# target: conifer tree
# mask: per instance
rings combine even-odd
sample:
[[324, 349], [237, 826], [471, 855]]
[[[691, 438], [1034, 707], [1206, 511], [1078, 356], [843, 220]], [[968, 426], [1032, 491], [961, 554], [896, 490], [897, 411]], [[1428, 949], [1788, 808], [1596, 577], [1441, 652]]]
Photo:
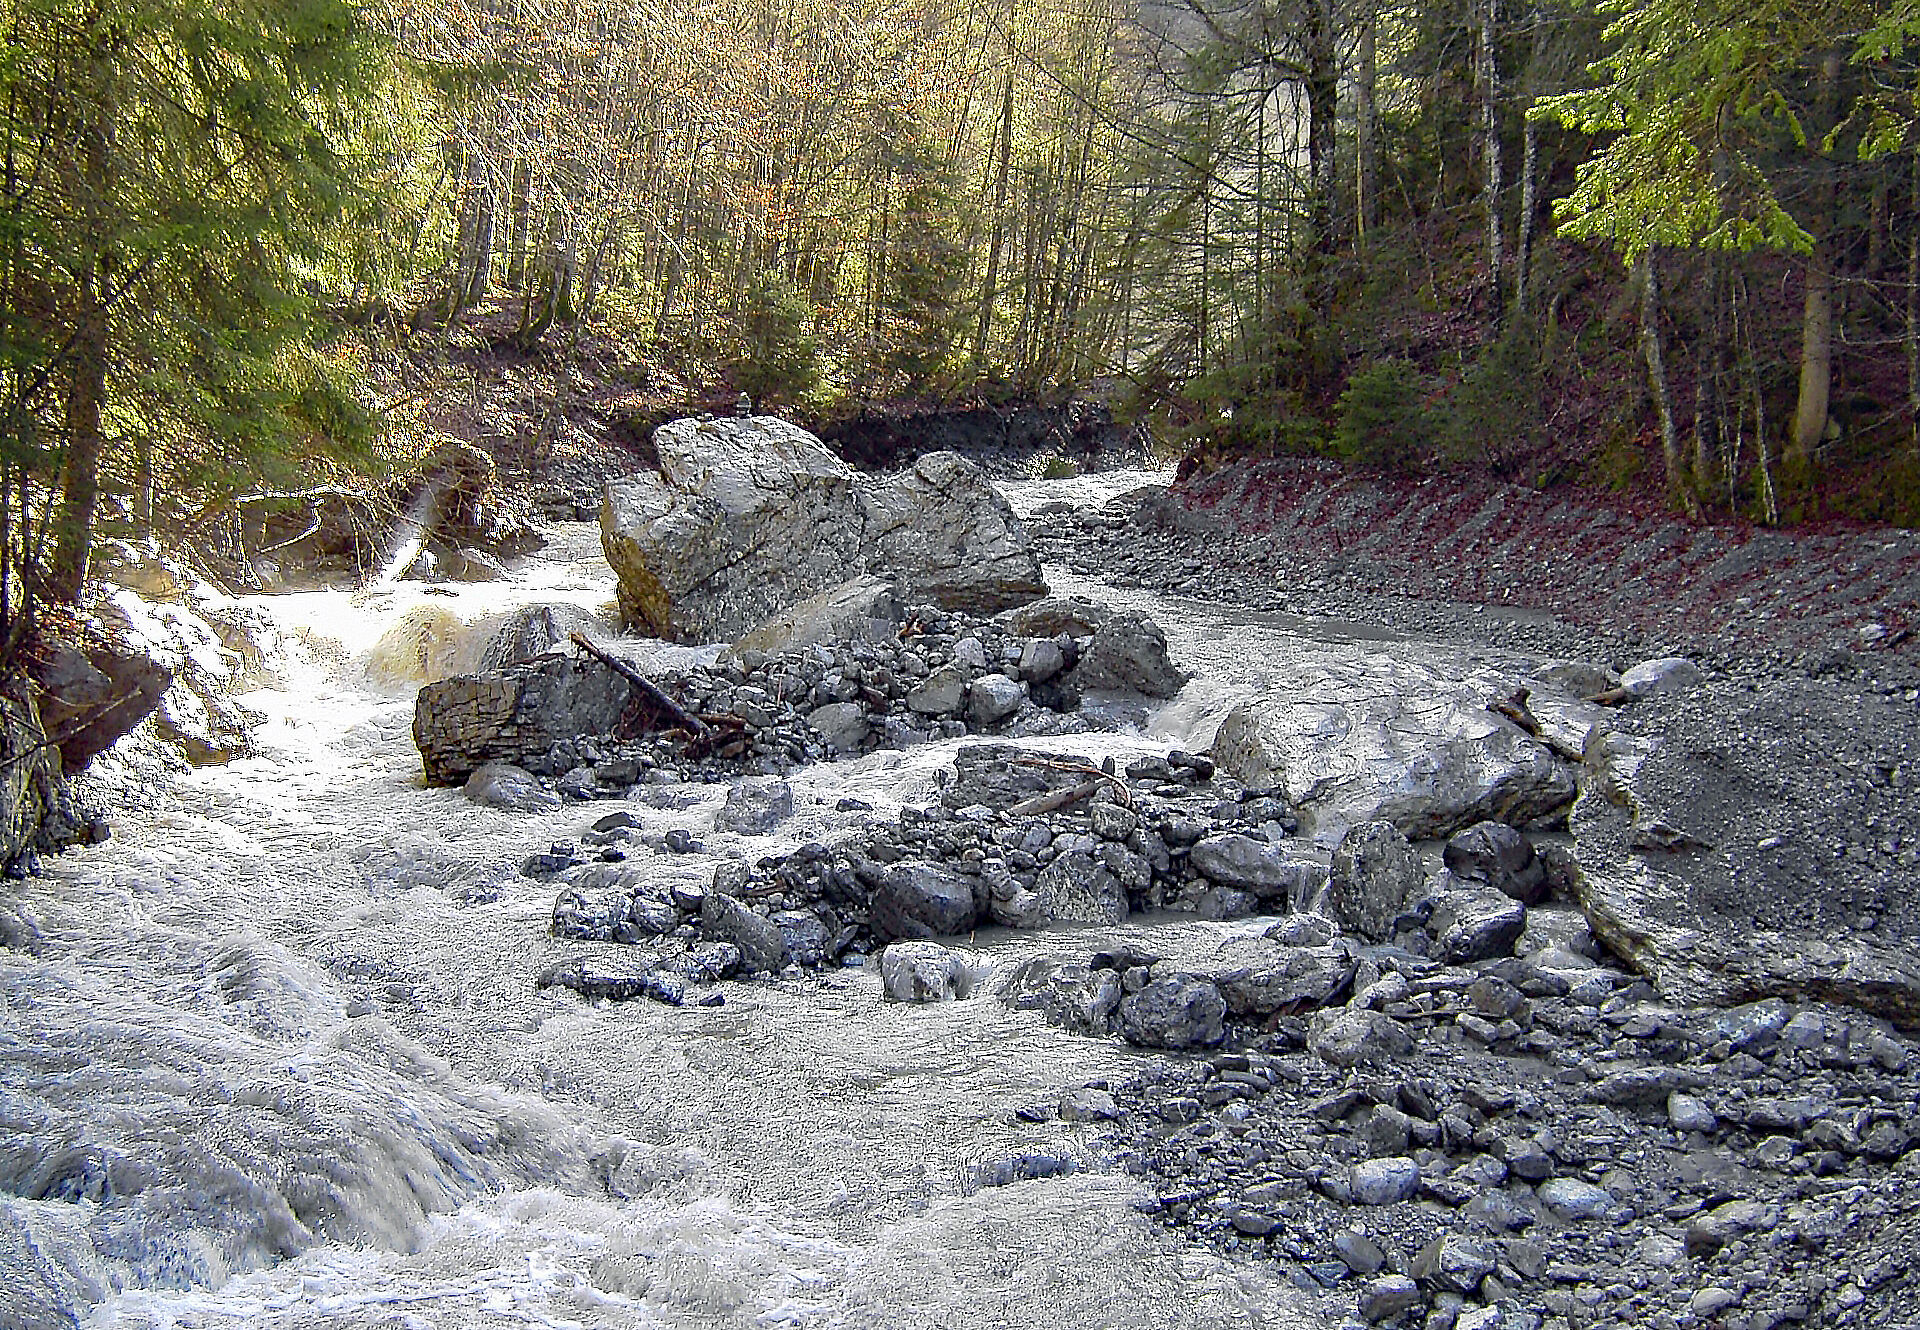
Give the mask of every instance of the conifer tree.
[[[4, 322], [0, 322], [12, 560], [35, 592], [70, 601], [80, 594], [105, 488], [128, 493], [144, 512], [156, 495], [215, 479], [240, 486], [326, 442], [363, 437], [343, 382], [307, 351], [314, 328], [313, 271], [359, 179], [356, 163], [342, 151], [356, 109], [382, 76], [383, 48], [350, 0], [7, 0], [5, 60], [0, 61], [0, 133], [5, 142]], [[40, 537], [52, 544], [45, 567], [38, 566]]]

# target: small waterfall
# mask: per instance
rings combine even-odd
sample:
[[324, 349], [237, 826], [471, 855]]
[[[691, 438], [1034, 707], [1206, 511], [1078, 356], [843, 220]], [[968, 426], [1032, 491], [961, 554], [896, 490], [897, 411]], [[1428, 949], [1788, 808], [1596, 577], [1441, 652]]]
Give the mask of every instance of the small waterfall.
[[427, 523], [448, 483], [447, 478], [434, 477], [411, 503], [396, 525], [393, 549], [373, 585], [386, 588], [396, 583], [417, 558], [425, 544]]

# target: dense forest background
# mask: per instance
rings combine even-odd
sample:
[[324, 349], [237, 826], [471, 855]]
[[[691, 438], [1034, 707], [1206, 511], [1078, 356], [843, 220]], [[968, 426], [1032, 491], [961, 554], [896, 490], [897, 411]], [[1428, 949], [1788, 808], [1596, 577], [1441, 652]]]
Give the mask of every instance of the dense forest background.
[[406, 466], [426, 448], [420, 366], [475, 338], [500, 355], [551, 360], [614, 346], [620, 373], [689, 393], [736, 391], [819, 418], [879, 401], [1018, 400], [1093, 390], [1182, 450], [1326, 452], [1363, 465], [1476, 468], [1526, 483], [1634, 486], [1678, 507], [1773, 522], [1834, 515], [1920, 523], [1920, 5], [1914, 0], [897, 0], [493, 0], [0, 0], [0, 543], [0, 613], [18, 630], [28, 598], [72, 599], [100, 532], [201, 530], [244, 501]]

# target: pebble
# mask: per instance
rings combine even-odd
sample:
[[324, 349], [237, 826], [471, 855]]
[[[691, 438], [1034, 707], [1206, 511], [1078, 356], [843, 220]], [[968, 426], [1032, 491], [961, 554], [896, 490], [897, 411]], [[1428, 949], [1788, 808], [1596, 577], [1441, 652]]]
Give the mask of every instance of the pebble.
[[1354, 1166], [1350, 1175], [1349, 1184], [1356, 1203], [1371, 1206], [1391, 1205], [1411, 1199], [1419, 1188], [1421, 1177], [1419, 1165], [1411, 1158], [1400, 1157], [1368, 1160]]

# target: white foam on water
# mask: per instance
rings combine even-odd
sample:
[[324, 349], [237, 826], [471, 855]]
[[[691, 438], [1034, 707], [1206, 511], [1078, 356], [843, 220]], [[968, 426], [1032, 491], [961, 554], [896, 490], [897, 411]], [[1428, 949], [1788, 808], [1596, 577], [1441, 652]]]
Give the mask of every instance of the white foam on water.
[[[503, 584], [252, 598], [296, 644], [275, 685], [244, 699], [267, 717], [252, 757], [182, 776], [155, 808], [123, 816], [110, 843], [63, 857], [11, 895], [42, 936], [37, 953], [0, 952], [0, 1191], [0, 1252], [17, 1276], [0, 1293], [0, 1324], [55, 1325], [71, 1309], [99, 1327], [875, 1326], [1289, 1326], [1321, 1323], [1322, 1309], [1267, 1264], [1226, 1262], [1192, 1248], [1135, 1212], [1138, 1183], [1098, 1169], [1093, 1128], [1013, 1124], [1012, 1111], [1095, 1078], [1126, 1076], [1140, 1057], [1122, 1045], [1068, 1035], [986, 996], [930, 1008], [885, 1003], [869, 970], [726, 989], [723, 1008], [588, 1004], [535, 982], [552, 962], [593, 948], [549, 935], [554, 888], [513, 871], [528, 851], [575, 834], [608, 804], [527, 815], [474, 806], [454, 790], [424, 788], [409, 729], [418, 678], [466, 667], [515, 605], [557, 600], [603, 610], [613, 583], [583, 527]], [[710, 833], [721, 788], [696, 788], [686, 809], [623, 801], [651, 830], [684, 825], [712, 838], [709, 857], [679, 856], [675, 870], [710, 870], [714, 852], [757, 856], [860, 824], [833, 805], [851, 795], [885, 811], [934, 798], [957, 743], [811, 768], [795, 777], [798, 817], [773, 838]], [[1195, 922], [978, 936], [974, 948], [1002, 972], [1037, 954], [1084, 954], [1093, 939], [1133, 938], [1171, 956], [1208, 954], [1232, 926]], [[1087, 759], [1166, 750], [1168, 733], [1192, 736], [1218, 704], [1205, 690], [1148, 716], [1140, 732], [1040, 740], [1034, 746]], [[996, 1163], [1038, 1149], [1094, 1164], [1075, 1176], [981, 1188]], [[661, 664], [710, 660], [714, 650], [658, 647]], [[470, 887], [489, 884], [498, 897], [469, 905]]]
[[1007, 478], [995, 480], [995, 486], [1004, 494], [1017, 516], [1027, 520], [1035, 518], [1040, 508], [1050, 503], [1066, 503], [1082, 511], [1097, 510], [1113, 498], [1148, 485], [1169, 485], [1173, 478], [1173, 467], [1129, 468], [1092, 472], [1055, 480]]

